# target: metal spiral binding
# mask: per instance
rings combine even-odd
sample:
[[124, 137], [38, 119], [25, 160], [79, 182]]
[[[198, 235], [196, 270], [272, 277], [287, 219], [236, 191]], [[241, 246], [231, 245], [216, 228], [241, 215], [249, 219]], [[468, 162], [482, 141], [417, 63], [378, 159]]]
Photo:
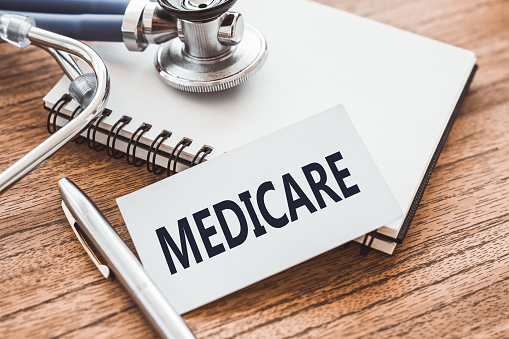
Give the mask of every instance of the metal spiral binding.
[[[167, 176], [171, 176], [171, 175], [176, 173], [176, 168], [178, 158], [179, 159], [182, 152], [186, 147], [190, 146], [193, 140], [189, 138], [184, 137], [173, 149], [167, 164]], [[170, 171], [170, 166], [173, 159], [173, 167]]]
[[[147, 154], [147, 171], [156, 174], [154, 175], [159, 175], [164, 172], [164, 168], [160, 166], [156, 165], [156, 157], [158, 153], [159, 149], [164, 141], [171, 137], [172, 132], [165, 130], [163, 130], [153, 141]], [[152, 153], [152, 161], [150, 159]], [[155, 146], [156, 144], [157, 142], [157, 146]]]
[[[120, 132], [125, 126], [131, 122], [132, 118], [124, 115], [113, 125], [108, 134], [106, 142], [106, 151], [108, 156], [115, 159], [119, 159], [123, 157], [124, 153], [115, 149], [115, 144]], [[113, 134], [114, 134], [112, 142], [110, 148], [110, 141]]]
[[[367, 255], [372, 247], [373, 241], [376, 239], [387, 242], [388, 243], [392, 243], [397, 242], [397, 239], [386, 235], [375, 230], [369, 233], [364, 236], [362, 245], [361, 246], [361, 255]], [[370, 238], [369, 242], [367, 241], [368, 237], [370, 237]]]
[[56, 132], [58, 128], [56, 124], [58, 114], [62, 108], [72, 100], [71, 96], [67, 94], [64, 94], [52, 107], [48, 115], [47, 120], [47, 129], [50, 134], [52, 134]]
[[[138, 167], [142, 166], [145, 161], [143, 160], [137, 160], [135, 156], [137, 147], [140, 140], [144, 133], [148, 132], [151, 129], [152, 125], [146, 123], [142, 123], [138, 129], [134, 132], [129, 141], [127, 147], [126, 153], [126, 157], [127, 163], [136, 167]], [[130, 150], [131, 146], [133, 147], [132, 156], [133, 160], [131, 162], [130, 157]], [[135, 141], [133, 145], [133, 143], [134, 139]]]
[[[361, 250], [360, 253], [365, 256], [369, 253], [372, 247], [372, 245], [377, 233], [377, 231], [376, 230], [369, 233], [364, 236], [363, 242], [361, 246]], [[370, 238], [369, 242], [367, 241], [368, 237]]]
[[[70, 117], [70, 120], [74, 119], [74, 117], [83, 111], [83, 108], [81, 106], [77, 106], [75, 110], [73, 112]], [[79, 135], [72, 141], [78, 144], [81, 144], [86, 142], [87, 140], [86, 138], [80, 135]], [[87, 127], [88, 129], [88, 126]]]
[[[90, 124], [87, 130], [87, 144], [89, 148], [99, 152], [105, 149], [107, 147], [96, 142], [96, 135], [97, 129], [102, 120], [107, 117], [112, 113], [112, 111], [108, 109], [104, 109], [101, 115], [93, 121]], [[90, 137], [91, 132], [92, 133], [92, 137]]]
[[[98, 126], [106, 117], [111, 115], [112, 111], [106, 108], [102, 114], [92, 121], [85, 129], [87, 133], [87, 137], [77, 136], [73, 141], [78, 144], [86, 142], [89, 148], [99, 152], [105, 149], [108, 156], [117, 159], [121, 159], [126, 153], [128, 164], [138, 167], [142, 166], [146, 160], [136, 159], [136, 151], [138, 147], [148, 150], [146, 162], [148, 171], [157, 175], [163, 174], [165, 168], [156, 164], [156, 160], [157, 156], [168, 157], [167, 174], [169, 176], [176, 173], [177, 162], [181, 161], [189, 168], [201, 163], [205, 160], [206, 156], [212, 152], [213, 147], [205, 145], [195, 154], [191, 162], [181, 158], [182, 153], [185, 148], [191, 145], [192, 139], [185, 137], [177, 143], [170, 154], [160, 149], [162, 145], [167, 139], [171, 137], [172, 132], [164, 130], [155, 138], [150, 147], [139, 142], [142, 136], [151, 129], [152, 125], [144, 123], [134, 132], [130, 139], [119, 135], [123, 128], [132, 121], [131, 117], [124, 115], [108, 130]], [[43, 104], [43, 108], [49, 112], [47, 118], [47, 128], [49, 133], [52, 134], [58, 129], [57, 122], [58, 114], [62, 118], [72, 120], [84, 110], [78, 105], [69, 117], [60, 111], [73, 99], [67, 94], [65, 94], [50, 108]], [[99, 144], [96, 140], [97, 130], [100, 130], [103, 134], [107, 133], [106, 146]], [[117, 150], [115, 147], [118, 138], [127, 143], [127, 147], [125, 152]]]
[[[205, 145], [198, 151], [200, 152], [197, 152], [192, 161], [190, 167], [192, 167], [203, 162], [205, 157], [212, 152], [213, 148], [211, 146]], [[197, 161], [198, 157], [200, 159]], [[201, 154], [201, 158], [200, 156]]]

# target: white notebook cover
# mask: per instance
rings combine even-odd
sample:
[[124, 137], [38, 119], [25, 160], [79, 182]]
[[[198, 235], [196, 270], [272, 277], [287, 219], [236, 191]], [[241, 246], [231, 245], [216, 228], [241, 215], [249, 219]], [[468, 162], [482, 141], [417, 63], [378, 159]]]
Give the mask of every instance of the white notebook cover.
[[[146, 122], [154, 125], [143, 140], [147, 145], [165, 128], [174, 134], [165, 144], [174, 145], [184, 136], [194, 140], [187, 152], [194, 155], [204, 144], [215, 147], [208, 159], [213, 158], [247, 143], [340, 103], [344, 105], [363, 140], [403, 211], [408, 211], [436, 148], [476, 62], [475, 55], [471, 52], [307, 0], [259, 0], [238, 2], [232, 9], [242, 13], [246, 21], [260, 30], [267, 38], [269, 55], [265, 66], [249, 81], [235, 88], [221, 92], [208, 94], [184, 93], [169, 87], [160, 81], [153, 65], [155, 46], [142, 53], [128, 52], [123, 44], [97, 43], [93, 47], [104, 59], [111, 74], [111, 95], [107, 107], [113, 111], [112, 115], [104, 120], [105, 127], [111, 126], [124, 114], [134, 119], [124, 129], [127, 136], [134, 132], [141, 123]], [[54, 104], [67, 89], [68, 79], [64, 79], [44, 97], [48, 105]], [[382, 233], [396, 238], [404, 218], [381, 229]], [[396, 245], [375, 240], [372, 247], [391, 253]], [[261, 159], [260, 166], [271, 166]], [[72, 110], [76, 106], [68, 105], [67, 110]]]

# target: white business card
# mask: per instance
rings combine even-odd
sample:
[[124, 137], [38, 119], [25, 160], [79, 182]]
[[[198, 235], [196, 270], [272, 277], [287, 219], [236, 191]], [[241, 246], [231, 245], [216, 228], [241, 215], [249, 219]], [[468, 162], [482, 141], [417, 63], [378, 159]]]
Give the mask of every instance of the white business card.
[[327, 251], [398, 219], [403, 215], [400, 208], [349, 118], [343, 106], [337, 106], [250, 143], [230, 152], [118, 199], [117, 202], [144, 267], [175, 309], [182, 314]]

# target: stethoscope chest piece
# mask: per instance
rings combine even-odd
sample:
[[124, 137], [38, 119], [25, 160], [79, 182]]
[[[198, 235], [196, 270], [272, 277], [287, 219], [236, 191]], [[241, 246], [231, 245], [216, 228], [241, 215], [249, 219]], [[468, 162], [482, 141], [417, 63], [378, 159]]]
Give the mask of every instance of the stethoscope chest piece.
[[159, 48], [155, 62], [158, 73], [167, 84], [178, 89], [191, 92], [212, 92], [231, 88], [247, 80], [259, 70], [267, 58], [267, 46], [264, 36], [252, 26], [244, 24], [244, 20], [241, 14], [228, 11], [237, 0], [159, 0], [159, 5], [169, 14], [178, 18], [176, 23], [178, 36], [165, 43]]
[[202, 58], [193, 56], [186, 51], [184, 44], [177, 38], [166, 43], [160, 47], [156, 56], [156, 68], [165, 83], [181, 90], [192, 92], [212, 92], [227, 89], [243, 83], [258, 71], [266, 60], [267, 48], [265, 40], [259, 31], [251, 26], [246, 25], [243, 40], [236, 46], [232, 46], [225, 52], [217, 56]]

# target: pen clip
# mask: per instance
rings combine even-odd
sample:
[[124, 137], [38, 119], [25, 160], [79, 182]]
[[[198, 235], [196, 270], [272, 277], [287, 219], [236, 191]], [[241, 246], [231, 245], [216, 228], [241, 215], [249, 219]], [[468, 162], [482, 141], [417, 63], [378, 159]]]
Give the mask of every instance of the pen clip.
[[87, 253], [90, 257], [99, 270], [105, 278], [108, 278], [110, 274], [109, 268], [105, 265], [101, 264], [99, 260], [93, 252], [90, 247], [82, 236], [80, 231], [76, 227], [77, 222], [76, 221], [67, 207], [64, 201], [62, 201], [62, 207], [67, 218], [75, 234]]

